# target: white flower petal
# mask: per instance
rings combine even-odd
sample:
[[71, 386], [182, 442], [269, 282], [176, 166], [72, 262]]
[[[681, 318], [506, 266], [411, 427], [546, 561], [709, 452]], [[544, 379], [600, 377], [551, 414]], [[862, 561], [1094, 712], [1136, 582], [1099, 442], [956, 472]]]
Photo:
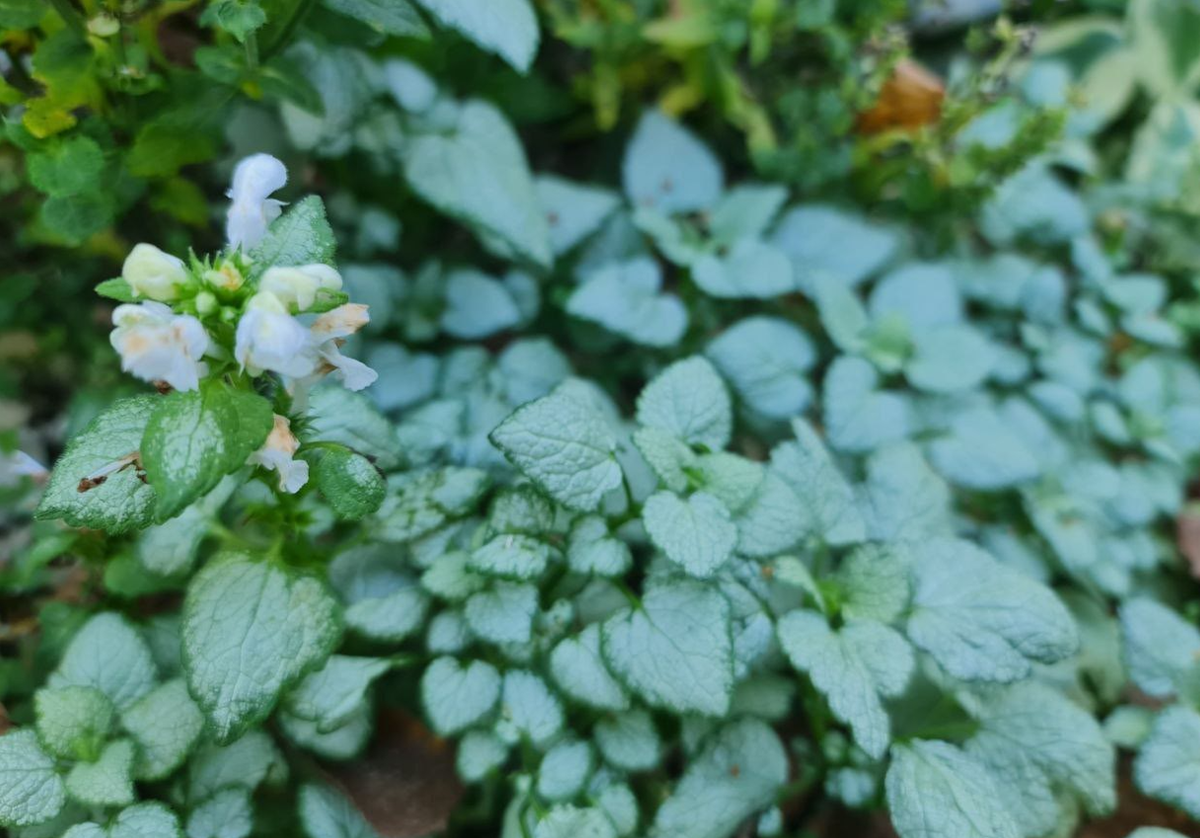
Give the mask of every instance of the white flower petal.
[[226, 230], [229, 247], [249, 250], [261, 242], [271, 222], [280, 215], [282, 203], [268, 197], [287, 183], [287, 171], [281, 161], [269, 154], [256, 154], [243, 159], [235, 169], [231, 188], [227, 194], [232, 203], [228, 212]]
[[137, 305], [121, 305], [114, 311], [113, 320], [116, 327], [110, 335], [110, 342], [121, 357], [122, 369], [148, 382], [164, 382], [176, 390], [184, 391], [197, 389], [200, 377], [207, 373], [207, 365], [201, 360], [209, 346], [209, 337], [200, 321], [188, 315], [173, 315], [169, 308], [159, 303], [148, 302]]

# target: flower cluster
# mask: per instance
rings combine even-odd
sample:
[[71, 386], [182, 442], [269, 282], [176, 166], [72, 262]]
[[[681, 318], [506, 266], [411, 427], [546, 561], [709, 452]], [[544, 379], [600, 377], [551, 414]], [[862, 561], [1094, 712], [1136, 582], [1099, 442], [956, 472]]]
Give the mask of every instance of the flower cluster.
[[[134, 247], [123, 265], [122, 275], [131, 301], [115, 308], [110, 342], [121, 358], [122, 369], [145, 381], [180, 391], [196, 390], [205, 376], [235, 371], [254, 377], [274, 373], [299, 406], [309, 388], [329, 374], [350, 390], [361, 390], [376, 380], [375, 370], [339, 351], [345, 340], [369, 322], [367, 306], [345, 302], [340, 273], [328, 264], [260, 264], [255, 251], [268, 235], [270, 223], [280, 216], [283, 204], [269, 196], [287, 183], [287, 172], [280, 160], [260, 153], [242, 160], [234, 172], [226, 228], [228, 247], [214, 259], [201, 261], [193, 255], [188, 263], [145, 242]], [[288, 465], [298, 444], [285, 417], [277, 417], [275, 430], [253, 462], [280, 471], [280, 490], [295, 492], [308, 480], [306, 464]]]

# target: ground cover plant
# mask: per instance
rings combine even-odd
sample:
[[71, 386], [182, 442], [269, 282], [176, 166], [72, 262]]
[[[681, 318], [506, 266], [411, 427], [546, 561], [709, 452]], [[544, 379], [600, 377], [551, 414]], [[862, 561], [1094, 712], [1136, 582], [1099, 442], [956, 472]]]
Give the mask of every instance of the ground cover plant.
[[1200, 6], [1164, 0], [1033, 4], [694, 0], [210, 0], [0, 0], [4, 283], [0, 316], [0, 826], [17, 838], [489, 836], [559, 838], [896, 835], [900, 838], [1181, 837], [1200, 829], [1200, 515], [1192, 501], [1200, 438], [1195, 198]]

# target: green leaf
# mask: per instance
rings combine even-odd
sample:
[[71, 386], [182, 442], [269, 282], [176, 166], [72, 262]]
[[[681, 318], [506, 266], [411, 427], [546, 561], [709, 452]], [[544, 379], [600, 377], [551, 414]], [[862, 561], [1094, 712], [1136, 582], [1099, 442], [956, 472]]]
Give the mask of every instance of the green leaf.
[[1181, 690], [1186, 693], [1200, 675], [1200, 630], [1167, 607], [1149, 598], [1140, 597], [1126, 601], [1119, 610], [1125, 661], [1131, 678], [1141, 690], [1156, 698], [1168, 698]]
[[0, 26], [9, 29], [29, 29], [37, 26], [49, 8], [42, 0], [0, 0]]
[[245, 465], [247, 458], [262, 445], [273, 427], [273, 413], [270, 403], [257, 393], [234, 389], [220, 380], [202, 381], [198, 391], [172, 393], [157, 402], [147, 423], [141, 450], [146, 475], [157, 496], [156, 517], [160, 522], [176, 516], [190, 503], [214, 489], [223, 477]]
[[420, 15], [408, 0], [324, 0], [324, 4], [329, 8], [355, 19], [379, 33], [425, 40], [430, 37], [430, 32]]
[[1155, 96], [1167, 98], [1176, 94], [1186, 94], [1200, 78], [1200, 49], [1196, 46], [1200, 38], [1200, 11], [1188, 5], [1162, 0], [1132, 0], [1128, 5], [1127, 17], [1134, 50], [1137, 57], [1135, 67], [1140, 78]]
[[625, 193], [634, 206], [657, 210], [665, 215], [710, 209], [720, 199], [723, 183], [721, 165], [712, 153], [696, 136], [657, 110], [648, 110], [642, 116], [626, 150], [622, 173]]
[[905, 690], [915, 667], [915, 659], [911, 646], [899, 633], [875, 621], [849, 621], [838, 631], [831, 630], [824, 617], [813, 612], [793, 611], [780, 620], [777, 631], [780, 644], [795, 668], [808, 674], [817, 690], [825, 696], [835, 717], [850, 725], [856, 742], [870, 758], [881, 759], [890, 743], [890, 722], [881, 699], [897, 697]]
[[643, 510], [643, 523], [652, 541], [668, 558], [694, 577], [707, 578], [716, 573], [729, 559], [737, 541], [737, 528], [732, 522], [724, 505], [709, 493], [698, 492], [689, 497], [686, 501], [669, 492], [659, 491], [646, 500]]
[[632, 563], [632, 556], [628, 544], [611, 534], [606, 520], [599, 516], [580, 516], [572, 526], [567, 547], [567, 560], [571, 570], [577, 573], [609, 577], [625, 574]]
[[173, 679], [152, 690], [127, 709], [121, 716], [121, 724], [138, 745], [138, 758], [135, 765], [135, 777], [145, 780], [157, 780], [166, 777], [182, 764], [200, 737], [204, 722], [202, 713], [190, 696], [184, 679]]
[[490, 590], [474, 594], [467, 601], [464, 614], [473, 633], [480, 638], [496, 644], [511, 643], [527, 643], [531, 639], [534, 618], [538, 611], [538, 591], [534, 585], [499, 582]]
[[39, 152], [29, 154], [26, 158], [27, 171], [30, 181], [35, 188], [51, 196], [71, 196], [96, 189], [104, 170], [104, 157], [100, 146], [90, 137], [78, 135], [45, 144]]
[[476, 723], [493, 709], [500, 697], [501, 679], [495, 668], [482, 661], [473, 661], [464, 667], [451, 657], [439, 657], [426, 668], [421, 680], [421, 695], [426, 714], [434, 731], [443, 736], [454, 734]]
[[620, 485], [623, 473], [615, 458], [616, 441], [607, 424], [582, 402], [560, 391], [556, 392], [521, 407], [491, 432], [489, 438], [516, 466], [556, 500], [571, 509], [587, 512], [596, 510], [605, 494]]
[[266, 24], [267, 20], [266, 14], [257, 2], [238, 0], [214, 0], [207, 7], [201, 17], [201, 24], [210, 26], [214, 24], [232, 35], [239, 43], [244, 43], [247, 37]]
[[662, 273], [657, 263], [645, 257], [637, 257], [625, 262], [606, 264], [593, 272], [575, 289], [567, 300], [566, 309], [569, 314], [596, 323], [636, 344], [655, 347], [672, 346], [680, 341], [688, 327], [688, 311], [679, 298], [673, 294], [662, 293]]
[[634, 710], [599, 721], [594, 730], [595, 742], [607, 764], [623, 771], [647, 771], [657, 767], [661, 758], [661, 741], [656, 727], [650, 714], [643, 710]]
[[55, 768], [54, 760], [42, 751], [33, 730], [12, 730], [0, 738], [0, 825], [8, 827], [21, 827], [41, 823], [54, 817], [64, 806], [66, 799], [64, 786]]
[[310, 394], [308, 431], [304, 434], [304, 440], [337, 442], [374, 461], [375, 465], [387, 472], [400, 464], [402, 453], [392, 425], [376, 408], [368, 397], [361, 393], [351, 392], [340, 386], [329, 385], [315, 388]]
[[376, 511], [382, 503], [386, 493], [386, 487], [383, 477], [372, 463], [365, 457], [344, 447], [330, 448], [319, 456], [314, 470], [316, 484], [339, 518], [346, 520], [358, 520]]
[[796, 442], [784, 442], [771, 451], [771, 468], [795, 493], [799, 501], [798, 508], [808, 534], [827, 544], [838, 546], [863, 541], [866, 537], [866, 524], [854, 491], [833, 460], [832, 456], [810, 424], [800, 418], [791, 423]]
[[722, 254], [704, 254], [692, 266], [692, 276], [697, 285], [711, 297], [726, 299], [769, 299], [795, 291], [791, 262], [784, 253], [771, 245], [752, 239], [743, 239], [733, 244], [727, 252]]
[[583, 704], [605, 710], [623, 710], [629, 707], [629, 697], [619, 682], [614, 678], [605, 665], [601, 653], [600, 628], [598, 624], [591, 624], [583, 629], [577, 637], [569, 637], [559, 642], [549, 657], [549, 670], [556, 684], [569, 697]]
[[732, 405], [725, 383], [706, 359], [697, 356], [676, 362], [652, 379], [639, 395], [637, 403], [637, 422], [642, 425], [666, 431], [692, 445], [704, 446], [713, 451], [723, 450], [729, 443], [732, 430]]
[[1013, 431], [1000, 413], [992, 409], [982, 408], [960, 412], [951, 421], [950, 434], [932, 442], [929, 451], [932, 464], [953, 483], [968, 488], [993, 491], [1030, 481], [1041, 474], [1042, 466], [1035, 452], [1029, 448], [1017, 433]]
[[959, 749], [945, 742], [918, 740], [893, 748], [893, 759], [886, 778], [887, 801], [893, 824], [901, 838], [1021, 838], [1022, 834], [1002, 802], [995, 779], [982, 765]]
[[407, 567], [405, 557], [386, 544], [370, 544], [347, 550], [336, 557], [329, 569], [329, 581], [347, 607], [344, 615], [347, 626], [356, 633], [375, 640], [397, 642], [412, 634], [422, 625], [429, 604], [428, 599]]
[[306, 676], [284, 697], [283, 706], [292, 716], [313, 723], [319, 733], [328, 733], [346, 723], [367, 702], [367, 692], [373, 682], [392, 667], [387, 659], [332, 655], [321, 669]]
[[577, 183], [551, 175], [539, 175], [535, 180], [535, 187], [539, 203], [545, 214], [552, 249], [556, 256], [565, 253], [596, 231], [619, 205], [619, 197], [609, 190]]
[[592, 749], [584, 742], [568, 740], [555, 745], [547, 752], [539, 766], [536, 787], [539, 796], [550, 801], [564, 801], [575, 797], [582, 789], [592, 769]]
[[523, 534], [533, 536], [541, 535], [553, 529], [555, 520], [555, 506], [552, 501], [534, 487], [526, 484], [501, 491], [493, 498], [488, 515], [488, 525], [491, 531], [508, 534]]
[[538, 578], [545, 571], [551, 555], [549, 546], [544, 542], [527, 535], [513, 534], [502, 534], [496, 536], [471, 553], [469, 563], [471, 569], [482, 574], [520, 580], [532, 580]]
[[708, 345], [705, 354], [728, 381], [745, 408], [758, 415], [779, 420], [791, 418], [805, 409], [812, 402], [813, 392], [807, 373], [816, 361], [816, 351], [810, 338], [796, 326], [781, 318], [756, 316], [745, 318], [732, 325]]
[[1002, 564], [969, 542], [952, 539], [933, 539], [913, 547], [913, 609], [907, 624], [908, 637], [920, 648], [932, 655], [949, 674], [963, 680], [1007, 683], [1027, 678], [1034, 662], [1054, 663], [1074, 654], [1080, 643], [1073, 619], [1052, 591], [1025, 575]]
[[988, 377], [996, 360], [996, 352], [985, 336], [973, 327], [962, 324], [947, 324], [916, 331], [914, 335], [914, 355], [905, 365], [905, 375], [916, 388], [935, 393], [951, 393], [976, 387]]
[[248, 789], [235, 787], [222, 790], [192, 809], [187, 818], [186, 827], [187, 838], [245, 838], [250, 835], [253, 828], [253, 810]]
[[136, 804], [122, 810], [106, 829], [94, 823], [85, 823], [74, 826], [64, 834], [63, 838], [184, 838], [176, 816], [163, 804], [156, 801]]
[[881, 449], [873, 454], [867, 462], [867, 477], [864, 494], [869, 538], [880, 541], [921, 541], [951, 534], [954, 530], [950, 512], [950, 492], [944, 481], [930, 469], [918, 448], [908, 443], [898, 443]]
[[560, 702], [541, 678], [535, 674], [524, 670], [512, 670], [504, 675], [500, 712], [502, 717], [519, 733], [527, 737], [534, 745], [539, 747], [552, 740], [562, 729], [564, 718]]
[[332, 229], [327, 221], [324, 205], [319, 197], [310, 195], [289, 207], [281, 216], [272, 223], [265, 237], [249, 254], [258, 272], [272, 266], [298, 266], [317, 263], [333, 264], [336, 242]]
[[560, 805], [551, 809], [543, 819], [537, 823], [532, 838], [617, 838], [617, 834], [612, 823], [602, 810], [594, 808], [581, 808], [569, 805]]
[[458, 32], [482, 48], [498, 55], [520, 72], [527, 73], [538, 47], [539, 33], [536, 13], [528, 0], [493, 0], [485, 5], [469, 0], [415, 0], [442, 25]]
[[869, 363], [861, 358], [842, 356], [835, 360], [827, 372], [824, 384], [824, 421], [828, 442], [837, 450], [858, 453], [871, 451], [885, 444], [906, 438], [910, 431], [911, 418], [909, 403], [899, 393], [879, 389], [879, 375]]
[[132, 303], [137, 301], [127, 281], [122, 278], [119, 277], [101, 281], [94, 289], [99, 296], [125, 303]]
[[79, 244], [108, 227], [113, 221], [115, 206], [111, 194], [103, 192], [87, 192], [69, 196], [57, 195], [51, 197], [41, 205], [40, 222], [53, 234], [69, 244]]
[[71, 526], [101, 529], [114, 534], [144, 527], [151, 523], [155, 499], [154, 489], [141, 480], [136, 460], [149, 416], [157, 400], [152, 397], [137, 397], [117, 401], [68, 443], [66, 450], [57, 462], [37, 511], [37, 518], [62, 518]]
[[792, 259], [799, 290], [812, 294], [818, 278], [826, 276], [846, 286], [858, 285], [885, 265], [900, 247], [900, 237], [891, 230], [830, 206], [813, 205], [795, 207], [785, 214], [776, 227], [771, 241]]
[[53, 755], [68, 759], [91, 760], [97, 757], [111, 729], [115, 714], [112, 702], [104, 693], [93, 687], [69, 686], [60, 688], [43, 688], [34, 695], [37, 731], [41, 744]]
[[185, 601], [182, 635], [185, 667], [191, 692], [206, 715], [217, 742], [228, 742], [270, 714], [281, 690], [307, 672], [321, 666], [342, 636], [337, 603], [323, 584], [312, 578], [292, 574], [279, 567], [234, 555], [208, 564], [190, 583]]
[[1063, 814], [1062, 794], [1078, 799], [1091, 816], [1109, 815], [1116, 805], [1115, 750], [1091, 714], [1051, 688], [1027, 681], [985, 700], [978, 715], [981, 727], [964, 748], [997, 778], [1000, 795], [1024, 835], [1044, 835], [1053, 833]]
[[299, 819], [305, 834], [310, 838], [379, 838], [377, 834], [350, 800], [341, 793], [324, 784], [306, 783], [299, 790]]
[[898, 619], [908, 607], [911, 592], [907, 557], [899, 546], [882, 544], [866, 544], [857, 548], [843, 559], [834, 578], [840, 595], [840, 613], [846, 618], [852, 620], [873, 620], [884, 623], [890, 623]]
[[455, 269], [445, 278], [444, 293], [446, 306], [441, 315], [441, 327], [448, 334], [459, 339], [480, 339], [503, 331], [517, 325], [521, 320], [521, 313], [516, 301], [503, 283], [479, 271], [471, 269]]
[[690, 485], [689, 473], [698, 468], [699, 458], [689, 446], [669, 432], [655, 428], [639, 428], [633, 435], [633, 443], [643, 458], [666, 488], [677, 493], [684, 493]]
[[670, 796], [658, 809], [650, 835], [654, 838], [726, 838], [753, 814], [772, 805], [788, 776], [788, 759], [776, 734], [763, 722], [748, 719], [731, 723], [721, 728], [691, 762]]
[[461, 778], [466, 782], [477, 783], [505, 762], [508, 755], [508, 746], [490, 731], [471, 730], [466, 733], [458, 743], [456, 758], [456, 768]]
[[65, 781], [67, 791], [73, 799], [87, 806], [104, 807], [126, 806], [135, 800], [132, 773], [135, 751], [133, 743], [127, 739], [119, 739], [106, 746], [95, 763], [77, 762], [67, 775]]
[[70, 686], [92, 687], [105, 694], [119, 711], [123, 711], [152, 689], [157, 677], [156, 667], [149, 648], [139, 633], [122, 617], [114, 613], [100, 613], [88, 620], [79, 630], [67, 647], [57, 669], [49, 678], [48, 685], [54, 688]]
[[[505, 116], [495, 107], [478, 99], [463, 103], [454, 114], [453, 125], [411, 135], [403, 151], [404, 174], [413, 190], [437, 209], [475, 228], [485, 241], [544, 267], [552, 262], [547, 226], [534, 190], [533, 181], [521, 143]], [[525, 2], [521, 0], [496, 0], [500, 2]], [[474, 8], [486, 8], [466, 0]], [[464, 0], [437, 0], [460, 3]], [[486, 6], [490, 13], [494, 3]]]
[[278, 715], [281, 729], [292, 742], [320, 757], [331, 760], [346, 761], [362, 755], [374, 731], [374, 708], [365, 703], [346, 723], [326, 734], [319, 733], [313, 723], [298, 719], [285, 712]]
[[720, 593], [697, 582], [681, 581], [657, 586], [646, 594], [640, 608], [626, 610], [609, 619], [602, 628], [602, 648], [604, 657], [613, 672], [634, 692], [651, 704], [678, 713], [693, 711], [712, 716], [721, 716], [727, 711], [733, 684], [733, 655], [729, 604]]
[[1166, 709], [1158, 716], [1148, 737], [1138, 754], [1134, 768], [1134, 776], [1137, 786], [1143, 793], [1184, 810], [1193, 818], [1200, 818], [1200, 714], [1185, 706], [1177, 705]]
[[287, 766], [270, 736], [261, 730], [251, 730], [230, 745], [222, 746], [207, 742], [200, 747], [190, 762], [187, 771], [187, 797], [191, 800], [205, 800], [224, 787], [239, 787], [253, 791], [270, 776], [285, 778]]
[[135, 548], [135, 554], [142, 567], [158, 577], [172, 577], [186, 572], [193, 566], [202, 542], [211, 535], [212, 522], [241, 482], [235, 474], [223, 479], [217, 487], [175, 517], [163, 523], [149, 527], [141, 533]]

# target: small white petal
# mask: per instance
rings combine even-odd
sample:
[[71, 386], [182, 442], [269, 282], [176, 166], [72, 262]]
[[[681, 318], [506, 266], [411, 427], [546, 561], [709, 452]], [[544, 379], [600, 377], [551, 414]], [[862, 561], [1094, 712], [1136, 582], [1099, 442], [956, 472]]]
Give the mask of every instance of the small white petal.
[[333, 343], [322, 349], [322, 357], [334, 367], [332, 374], [338, 380], [348, 389], [354, 391], [362, 390], [374, 383], [378, 376], [377, 372], [362, 362], [352, 358], [342, 355]]
[[368, 306], [360, 304], [347, 303], [317, 317], [311, 328], [314, 338], [322, 342], [334, 339], [347, 337], [363, 328], [370, 320]]

